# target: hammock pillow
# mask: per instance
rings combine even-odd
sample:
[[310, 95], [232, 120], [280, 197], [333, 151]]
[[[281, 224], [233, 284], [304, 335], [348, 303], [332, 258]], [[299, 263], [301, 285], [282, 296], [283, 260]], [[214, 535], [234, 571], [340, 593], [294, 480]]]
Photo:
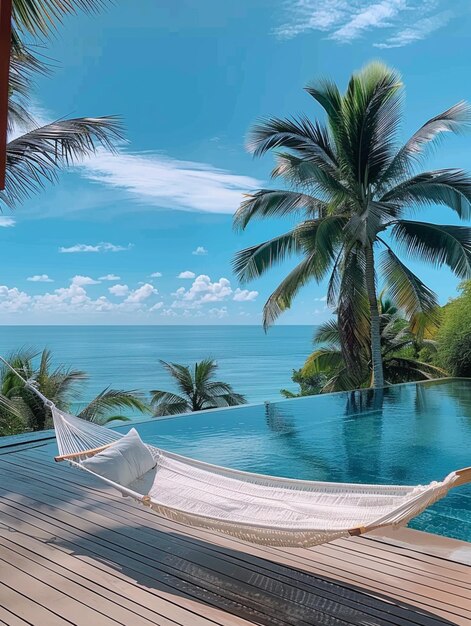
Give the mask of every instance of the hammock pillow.
[[135, 481], [150, 470], [155, 467], [156, 462], [146, 445], [143, 443], [136, 430], [133, 427], [126, 435], [101, 452], [88, 459], [82, 460], [82, 465], [93, 472], [116, 483], [126, 486]]

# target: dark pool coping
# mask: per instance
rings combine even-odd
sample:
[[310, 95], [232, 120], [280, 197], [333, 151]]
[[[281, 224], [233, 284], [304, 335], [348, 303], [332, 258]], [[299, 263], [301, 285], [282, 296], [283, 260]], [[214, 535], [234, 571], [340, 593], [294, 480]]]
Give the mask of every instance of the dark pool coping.
[[[0, 437], [0, 450], [33, 444], [44, 443], [55, 440], [55, 433], [54, 428], [42, 431], [19, 433], [21, 434]], [[366, 392], [367, 388], [349, 391], [343, 391], [293, 398], [283, 398], [261, 402], [250, 403], [236, 406], [211, 409], [206, 410], [204, 414], [215, 412], [236, 410], [238, 409], [287, 402], [302, 401], [311, 400], [316, 397], [324, 397], [340, 395], [351, 393]], [[144, 419], [135, 420], [110, 427], [113, 429], [120, 430], [129, 426], [130, 424], [135, 425], [156, 421], [177, 419], [190, 416], [190, 413], [182, 413], [177, 415], [157, 417], [148, 417]], [[406, 383], [398, 383], [388, 387], [412, 385], [424, 385], [442, 383], [465, 380], [471, 381], [471, 377], [447, 377], [421, 381], [414, 381]]]

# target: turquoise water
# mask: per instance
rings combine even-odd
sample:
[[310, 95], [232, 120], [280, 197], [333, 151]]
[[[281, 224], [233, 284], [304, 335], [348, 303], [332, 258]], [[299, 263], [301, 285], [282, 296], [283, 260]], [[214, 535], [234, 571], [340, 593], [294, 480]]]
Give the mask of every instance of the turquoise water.
[[[157, 446], [208, 462], [250, 471], [303, 479], [366, 483], [421, 484], [441, 479], [453, 470], [471, 465], [471, 380], [455, 380], [449, 381], [400, 385], [385, 389], [383, 398], [372, 395], [370, 391], [335, 394], [202, 413], [139, 424], [138, 429], [145, 440]], [[411, 526], [421, 530], [471, 541], [471, 485], [455, 490], [412, 522]]]
[[0, 354], [4, 355], [23, 346], [41, 350], [46, 346], [53, 351], [56, 362], [86, 371], [90, 376], [83, 398], [89, 400], [104, 388], [110, 385], [115, 388], [148, 390], [159, 388], [167, 389], [172, 386], [168, 376], [159, 365], [159, 359], [189, 364], [208, 356], [216, 359], [219, 365], [219, 378], [233, 385], [236, 391], [245, 395], [250, 402], [254, 402], [280, 398], [279, 389], [284, 388], [296, 389], [291, 380], [291, 369], [300, 367], [312, 349], [313, 328], [309, 326], [274, 326], [266, 335], [260, 326], [7, 326], [3, 326], [0, 335]]

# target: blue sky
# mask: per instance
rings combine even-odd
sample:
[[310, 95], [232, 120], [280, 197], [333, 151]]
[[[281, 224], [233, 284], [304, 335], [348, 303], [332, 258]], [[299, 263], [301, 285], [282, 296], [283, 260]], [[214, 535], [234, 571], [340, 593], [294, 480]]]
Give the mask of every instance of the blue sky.
[[[231, 270], [231, 258], [236, 251], [288, 229], [289, 219], [254, 224], [243, 234], [231, 231], [231, 217], [244, 193], [267, 184], [273, 157], [255, 160], [244, 150], [244, 139], [251, 124], [260, 116], [305, 113], [315, 116], [322, 113], [302, 88], [314, 78], [329, 75], [344, 86], [351, 72], [377, 57], [401, 71], [406, 87], [404, 138], [424, 121], [462, 99], [471, 100], [469, 75], [471, 7], [467, 1], [417, 0], [241, 0], [237, 2], [142, 0], [137, 4], [119, 0], [105, 12], [92, 16], [78, 15], [66, 20], [46, 53], [57, 62], [54, 74], [37, 82], [35, 113], [41, 121], [67, 116], [123, 115], [128, 141], [117, 157], [103, 152], [60, 177], [60, 183], [0, 217], [0, 237], [4, 261], [0, 284], [0, 313], [3, 323], [58, 324], [209, 324], [260, 324], [263, 302], [295, 261], [284, 264], [250, 285], [239, 286]], [[329, 317], [323, 285], [308, 286], [279, 323], [315, 324]], [[470, 136], [447, 138], [430, 165], [471, 168]], [[456, 294], [457, 280], [447, 271], [411, 264], [437, 292], [442, 303]], [[421, 213], [420, 218], [456, 224], [450, 211], [439, 208]]]

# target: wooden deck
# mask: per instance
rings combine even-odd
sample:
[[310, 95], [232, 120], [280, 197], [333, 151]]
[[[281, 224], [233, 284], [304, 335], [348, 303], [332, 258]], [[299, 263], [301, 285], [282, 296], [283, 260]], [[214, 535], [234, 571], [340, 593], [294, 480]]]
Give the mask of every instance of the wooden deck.
[[471, 625], [471, 567], [454, 559], [471, 562], [471, 544], [435, 537], [429, 549], [429, 535], [406, 530], [398, 533], [393, 541], [383, 537], [353, 538], [306, 550], [262, 548], [161, 520], [151, 512], [94, 483], [88, 475], [52, 462], [53, 446], [39, 441], [34, 448], [24, 447], [0, 450], [0, 624], [46, 626], [153, 626], [246, 626], [253, 623], [268, 626], [361, 626], [418, 626]]

